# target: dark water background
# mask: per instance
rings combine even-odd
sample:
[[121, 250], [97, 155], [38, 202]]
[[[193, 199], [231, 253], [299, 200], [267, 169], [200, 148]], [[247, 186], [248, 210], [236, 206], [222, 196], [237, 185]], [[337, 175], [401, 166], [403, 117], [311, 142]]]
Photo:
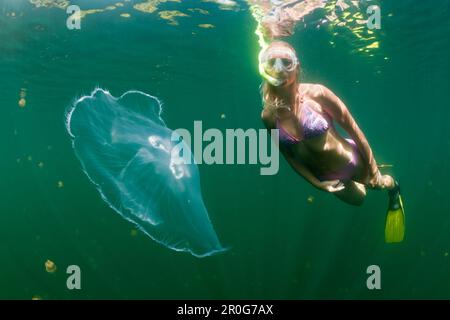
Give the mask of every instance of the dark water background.
[[[449, 116], [450, 66], [448, 55], [450, 48], [450, 2], [446, 0], [432, 1], [381, 1], [382, 28], [378, 34], [380, 47], [372, 57], [356, 52], [349, 37], [334, 34], [325, 28], [299, 28], [289, 40], [298, 51], [303, 70], [302, 81], [324, 83], [344, 100], [368, 138], [379, 163], [394, 164], [389, 171], [402, 182], [407, 218], [407, 237], [403, 244], [385, 245], [383, 235], [387, 196], [381, 192], [370, 192], [364, 205], [358, 208], [341, 203], [332, 196], [315, 190], [294, 173], [282, 159], [278, 176], [259, 176], [259, 166], [200, 166], [203, 197], [216, 230], [223, 243], [233, 248], [226, 254], [200, 259], [164, 248], [140, 233], [132, 235], [133, 227], [105, 204], [81, 170], [64, 128], [64, 110], [74, 99], [88, 93], [98, 86], [108, 89], [117, 96], [130, 89], [142, 90], [158, 97], [164, 102], [164, 118], [171, 128], [192, 128], [194, 120], [202, 120], [204, 128], [261, 128], [260, 78], [257, 71], [257, 39], [254, 33], [256, 24], [244, 3], [239, 11], [222, 11], [216, 4], [193, 1], [163, 4], [161, 8], [202, 8], [210, 11], [210, 15], [193, 14], [188, 18], [179, 18], [179, 26], [170, 26], [155, 14], [146, 14], [131, 10], [130, 4], [116, 10], [85, 17], [80, 32], [65, 29], [66, 13], [54, 8], [36, 9], [25, 1], [0, 0], [0, 169], [0, 298], [30, 299], [34, 294], [46, 299], [136, 298], [143, 299], [172, 298], [267, 298], [271, 299], [350, 298], [386, 299], [391, 298], [450, 298], [450, 188], [450, 135]], [[66, 287], [66, 266], [78, 264], [82, 271], [82, 291], [69, 291]], [[369, 291], [366, 287], [366, 267], [373, 264], [379, 265], [382, 273], [382, 291]], [[72, 1], [88, 8], [104, 7], [106, 1]], [[59, 269], [53, 274], [45, 272], [44, 261], [53, 260]], [[18, 102], [21, 88], [26, 88], [26, 108], [19, 108]], [[200, 23], [212, 23], [215, 29], [197, 28]], [[128, 20], [118, 15], [124, 11], [133, 14]], [[16, 11], [16, 18], [7, 14]]]

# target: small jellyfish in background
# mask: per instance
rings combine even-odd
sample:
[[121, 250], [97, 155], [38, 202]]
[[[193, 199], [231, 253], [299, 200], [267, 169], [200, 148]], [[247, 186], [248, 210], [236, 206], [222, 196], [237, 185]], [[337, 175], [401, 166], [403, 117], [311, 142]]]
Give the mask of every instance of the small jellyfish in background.
[[18, 104], [20, 108], [25, 108], [26, 106], [26, 94], [27, 90], [25, 88], [21, 88], [19, 95], [19, 99]]
[[45, 265], [46, 272], [51, 273], [55, 273], [57, 271], [57, 267], [55, 263], [54, 262], [50, 260], [46, 260]]
[[[120, 215], [133, 223], [146, 234], [159, 243], [177, 251], [186, 251], [197, 257], [208, 256], [225, 250], [221, 245], [213, 228], [202, 198], [198, 168], [190, 154], [190, 164], [172, 159], [171, 150], [180, 142], [171, 140], [173, 131], [168, 128], [161, 117], [161, 104], [157, 98], [138, 91], [129, 91], [117, 99], [104, 90], [98, 88], [90, 95], [80, 99], [67, 111], [66, 126], [71, 137], [75, 153], [82, 165], [83, 170], [100, 193], [103, 200]], [[187, 146], [183, 150], [190, 150]]]

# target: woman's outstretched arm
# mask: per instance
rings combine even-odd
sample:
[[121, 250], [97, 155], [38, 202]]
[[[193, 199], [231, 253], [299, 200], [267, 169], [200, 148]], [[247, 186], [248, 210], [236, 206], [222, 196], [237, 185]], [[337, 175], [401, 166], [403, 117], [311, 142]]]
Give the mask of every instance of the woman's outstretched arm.
[[368, 169], [367, 178], [367, 182], [369, 186], [374, 187], [379, 186], [381, 175], [369, 144], [364, 134], [352, 116], [345, 104], [330, 90], [324, 86], [318, 85], [315, 98], [320, 102], [326, 112], [330, 114], [335, 121], [347, 132], [357, 145]]

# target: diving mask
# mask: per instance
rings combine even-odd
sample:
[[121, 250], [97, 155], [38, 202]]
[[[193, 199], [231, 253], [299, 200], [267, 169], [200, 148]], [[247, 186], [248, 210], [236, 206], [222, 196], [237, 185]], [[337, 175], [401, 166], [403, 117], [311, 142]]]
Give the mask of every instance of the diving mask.
[[274, 74], [279, 74], [284, 72], [289, 73], [293, 71], [298, 67], [299, 63], [297, 58], [295, 54], [292, 50], [286, 49], [271, 49], [260, 52], [259, 61], [259, 69], [262, 76], [270, 83], [275, 86], [279, 86], [285, 83], [286, 79], [280, 79], [268, 74], [269, 73]]

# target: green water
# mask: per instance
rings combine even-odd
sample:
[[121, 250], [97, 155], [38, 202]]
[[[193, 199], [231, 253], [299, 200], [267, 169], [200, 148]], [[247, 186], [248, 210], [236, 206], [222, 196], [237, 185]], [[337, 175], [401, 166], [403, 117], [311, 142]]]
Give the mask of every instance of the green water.
[[[195, 13], [178, 18], [179, 26], [170, 25], [156, 15], [132, 11], [129, 3], [116, 10], [90, 15], [82, 20], [82, 30], [70, 31], [65, 26], [66, 12], [55, 8], [35, 8], [26, 1], [0, 0], [0, 141], [2, 148], [0, 190], [0, 299], [29, 299], [37, 294], [44, 299], [106, 298], [121, 299], [223, 298], [326, 299], [450, 298], [450, 189], [450, 138], [448, 93], [450, 81], [450, 18], [450, 1], [381, 1], [382, 27], [377, 34], [380, 46], [371, 57], [355, 51], [352, 38], [333, 34], [325, 27], [299, 27], [289, 41], [298, 51], [302, 66], [302, 81], [325, 84], [343, 99], [367, 136], [378, 162], [395, 165], [388, 171], [401, 181], [407, 216], [407, 236], [403, 243], [391, 246], [384, 243], [384, 221], [387, 202], [386, 193], [371, 191], [362, 207], [351, 207], [324, 193], [317, 191], [295, 174], [283, 159], [277, 176], [261, 176], [256, 165], [199, 166], [203, 195], [210, 217], [223, 244], [232, 248], [227, 253], [203, 259], [172, 251], [156, 243], [142, 233], [132, 234], [133, 227], [109, 208], [83, 173], [73, 152], [64, 125], [64, 111], [72, 101], [99, 86], [117, 96], [130, 89], [137, 89], [159, 97], [164, 103], [164, 118], [170, 128], [193, 128], [193, 120], [202, 120], [204, 128], [262, 128], [257, 61], [258, 43], [254, 32], [256, 24], [244, 3], [239, 11], [221, 11], [216, 4], [196, 1], [163, 4], [161, 8], [202, 8], [210, 11], [210, 15]], [[382, 290], [369, 291], [366, 286], [366, 268], [373, 263], [381, 267]], [[66, 267], [74, 263], [82, 269], [82, 290], [66, 289]], [[71, 1], [87, 8], [105, 7], [111, 1]], [[53, 274], [46, 272], [44, 264], [47, 259], [54, 261], [59, 269]], [[18, 107], [21, 88], [26, 88], [26, 107]], [[204, 29], [196, 26], [204, 23], [213, 24], [216, 28]], [[129, 19], [118, 16], [125, 12], [132, 13]]]

